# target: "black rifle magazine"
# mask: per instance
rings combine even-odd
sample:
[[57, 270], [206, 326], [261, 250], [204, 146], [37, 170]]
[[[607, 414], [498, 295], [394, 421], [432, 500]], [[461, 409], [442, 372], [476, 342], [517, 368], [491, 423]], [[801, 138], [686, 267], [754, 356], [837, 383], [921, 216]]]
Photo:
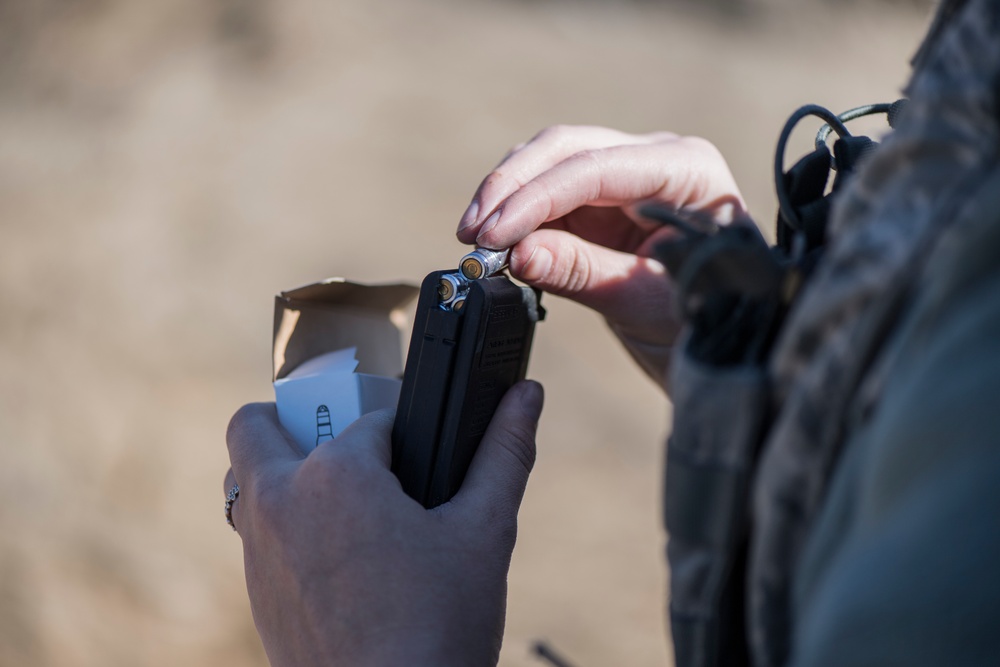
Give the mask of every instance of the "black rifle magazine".
[[538, 290], [517, 285], [503, 275], [471, 281], [464, 307], [458, 312], [440, 307], [438, 288], [442, 276], [455, 271], [439, 271], [428, 274], [421, 286], [392, 435], [392, 468], [406, 493], [429, 509], [448, 501], [460, 488], [472, 459], [502, 397], [512, 385], [525, 378], [535, 324], [545, 317]]

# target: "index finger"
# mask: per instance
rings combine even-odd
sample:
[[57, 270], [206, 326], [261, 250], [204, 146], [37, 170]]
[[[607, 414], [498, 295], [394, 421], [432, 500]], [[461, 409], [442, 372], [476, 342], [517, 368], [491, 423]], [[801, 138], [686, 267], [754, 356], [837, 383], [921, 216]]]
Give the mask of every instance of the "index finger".
[[541, 131], [528, 142], [512, 150], [482, 182], [478, 188], [471, 204], [462, 219], [457, 234], [461, 242], [472, 243], [483, 224], [502, 201], [539, 175], [569, 157], [583, 150], [648, 143], [677, 137], [671, 133], [661, 132], [639, 135], [628, 134], [617, 130], [596, 126], [576, 126], [556, 125]]
[[484, 247], [498, 249], [512, 246], [545, 223], [562, 217], [584, 206], [623, 206], [646, 200], [668, 203], [676, 207], [710, 211], [721, 219], [730, 218], [734, 212], [745, 208], [728, 167], [711, 145], [697, 138], [683, 138], [670, 141], [637, 145], [621, 145], [577, 153], [540, 174], [508, 197], [498, 206], [496, 217], [481, 228], [476, 242]]
[[301, 455], [291, 442], [279, 423], [274, 403], [254, 403], [243, 406], [234, 414], [227, 429], [226, 440], [233, 472], [237, 481], [242, 485], [246, 485], [264, 469], [278, 463], [293, 462], [301, 459]]

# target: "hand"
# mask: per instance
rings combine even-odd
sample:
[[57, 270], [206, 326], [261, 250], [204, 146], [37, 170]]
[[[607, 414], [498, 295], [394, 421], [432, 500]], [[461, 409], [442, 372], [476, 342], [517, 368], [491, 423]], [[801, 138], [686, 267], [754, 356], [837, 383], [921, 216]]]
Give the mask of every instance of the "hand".
[[247, 584], [255, 622], [272, 665], [306, 667], [316, 665], [496, 665], [504, 624], [507, 573], [516, 533], [516, 515], [535, 456], [534, 435], [543, 400], [540, 384], [524, 381], [510, 390], [498, 409], [458, 494], [450, 502], [428, 511], [405, 494], [390, 469], [392, 411], [368, 414], [304, 458], [278, 423], [273, 404], [248, 404], [233, 417], [227, 436], [232, 465], [225, 488], [238, 481], [241, 491], [233, 507], [233, 520], [243, 541]]
[[554, 126], [543, 131], [527, 143], [514, 148], [483, 181], [461, 221], [457, 235], [461, 242], [497, 249], [512, 247], [509, 265], [513, 276], [540, 289], [573, 299], [599, 312], [647, 374], [666, 389], [665, 377], [671, 349], [680, 325], [673, 318], [671, 287], [663, 266], [649, 257], [654, 246], [673, 232], [641, 218], [636, 211], [641, 204], [655, 202], [708, 216], [722, 224], [747, 216], [745, 204], [724, 159], [713, 145], [702, 139], [665, 133], [632, 135], [605, 128]]

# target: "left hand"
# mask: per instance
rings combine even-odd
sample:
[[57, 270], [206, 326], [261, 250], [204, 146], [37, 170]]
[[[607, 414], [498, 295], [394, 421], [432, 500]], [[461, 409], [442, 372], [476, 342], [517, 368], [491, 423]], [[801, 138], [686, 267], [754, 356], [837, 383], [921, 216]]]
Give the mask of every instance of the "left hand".
[[278, 422], [273, 404], [246, 405], [233, 417], [227, 436], [232, 468], [226, 479], [226, 489], [238, 480], [241, 492], [233, 507], [233, 519], [243, 541], [247, 584], [255, 622], [272, 665], [306, 667], [314, 665], [494, 665], [498, 658], [504, 623], [507, 572], [516, 534], [516, 515], [535, 456], [534, 437], [543, 399], [539, 384], [525, 381], [510, 390], [496, 412], [459, 493], [449, 502], [429, 511], [406, 495], [390, 469], [392, 412], [383, 411], [364, 416], [339, 435], [304, 457]]

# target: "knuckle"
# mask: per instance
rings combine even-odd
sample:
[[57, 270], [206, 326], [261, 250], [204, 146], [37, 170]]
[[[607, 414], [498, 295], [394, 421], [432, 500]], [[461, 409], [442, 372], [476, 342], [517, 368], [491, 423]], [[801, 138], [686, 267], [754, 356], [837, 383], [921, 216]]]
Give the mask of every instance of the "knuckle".
[[676, 133], [668, 131], [655, 131], [645, 136], [654, 143], [671, 143], [677, 141], [680, 137]]
[[248, 413], [250, 412], [251, 404], [247, 404], [240, 407], [232, 416], [227, 426], [226, 437], [228, 443], [238, 438], [244, 427], [246, 422], [249, 417]]
[[506, 159], [523, 149], [527, 144], [527, 142], [520, 142], [511, 146], [507, 151], [504, 159]]
[[603, 149], [587, 148], [576, 152], [572, 157], [580, 161], [597, 163], [599, 160], [599, 156], [603, 151]]
[[496, 189], [503, 189], [509, 178], [505, 173], [498, 168], [493, 170], [487, 175], [482, 184], [480, 190], [481, 193], [488, 193]]
[[721, 157], [721, 151], [709, 140], [699, 136], [685, 136], [679, 140], [683, 146], [692, 152], [704, 155], [713, 158], [717, 158]]
[[544, 128], [536, 134], [535, 139], [550, 139], [555, 137], [565, 131], [565, 126], [561, 124], [554, 124], [556, 125], [551, 125]]
[[394, 407], [380, 409], [369, 413], [365, 416], [370, 422], [373, 428], [386, 431], [391, 431], [395, 418], [396, 408]]
[[585, 167], [600, 168], [603, 156], [605, 153], [605, 149], [597, 149], [591, 148], [578, 151], [572, 155], [570, 159], [581, 164]]
[[560, 280], [560, 288], [563, 293], [572, 294], [578, 293], [586, 289], [591, 280], [591, 270], [590, 263], [585, 255], [581, 252], [579, 248], [574, 247], [566, 261], [564, 273]]
[[234, 414], [228, 425], [226, 435], [227, 442], [232, 442], [244, 438], [255, 429], [255, 425], [262, 419], [266, 404], [258, 403], [252, 403], [241, 406]]
[[583, 187], [584, 191], [583, 195], [587, 201], [595, 201], [601, 198], [605, 180], [608, 174], [608, 155], [619, 149], [596, 149], [592, 148], [582, 150], [574, 154], [569, 160], [572, 161], [579, 185]]
[[[683, 139], [683, 144], [692, 158], [692, 163], [699, 166], [688, 170], [686, 181], [686, 189], [688, 193], [688, 199], [698, 201], [708, 198], [711, 191], [724, 181], [724, 174], [730, 174], [725, 158], [719, 149], [709, 140], [696, 136], [688, 136]], [[705, 175], [710, 173], [714, 176], [710, 178]]]
[[308, 479], [305, 480], [307, 487], [321, 488], [331, 492], [338, 493], [350, 487], [364, 477], [365, 472], [363, 457], [359, 456], [353, 447], [339, 446], [335, 444], [316, 451], [319, 455], [308, 457], [301, 469], [302, 474]]
[[542, 140], [556, 144], [558, 144], [566, 140], [575, 133], [576, 129], [574, 126], [563, 124], [557, 124], [546, 127], [536, 135], [535, 140]]

